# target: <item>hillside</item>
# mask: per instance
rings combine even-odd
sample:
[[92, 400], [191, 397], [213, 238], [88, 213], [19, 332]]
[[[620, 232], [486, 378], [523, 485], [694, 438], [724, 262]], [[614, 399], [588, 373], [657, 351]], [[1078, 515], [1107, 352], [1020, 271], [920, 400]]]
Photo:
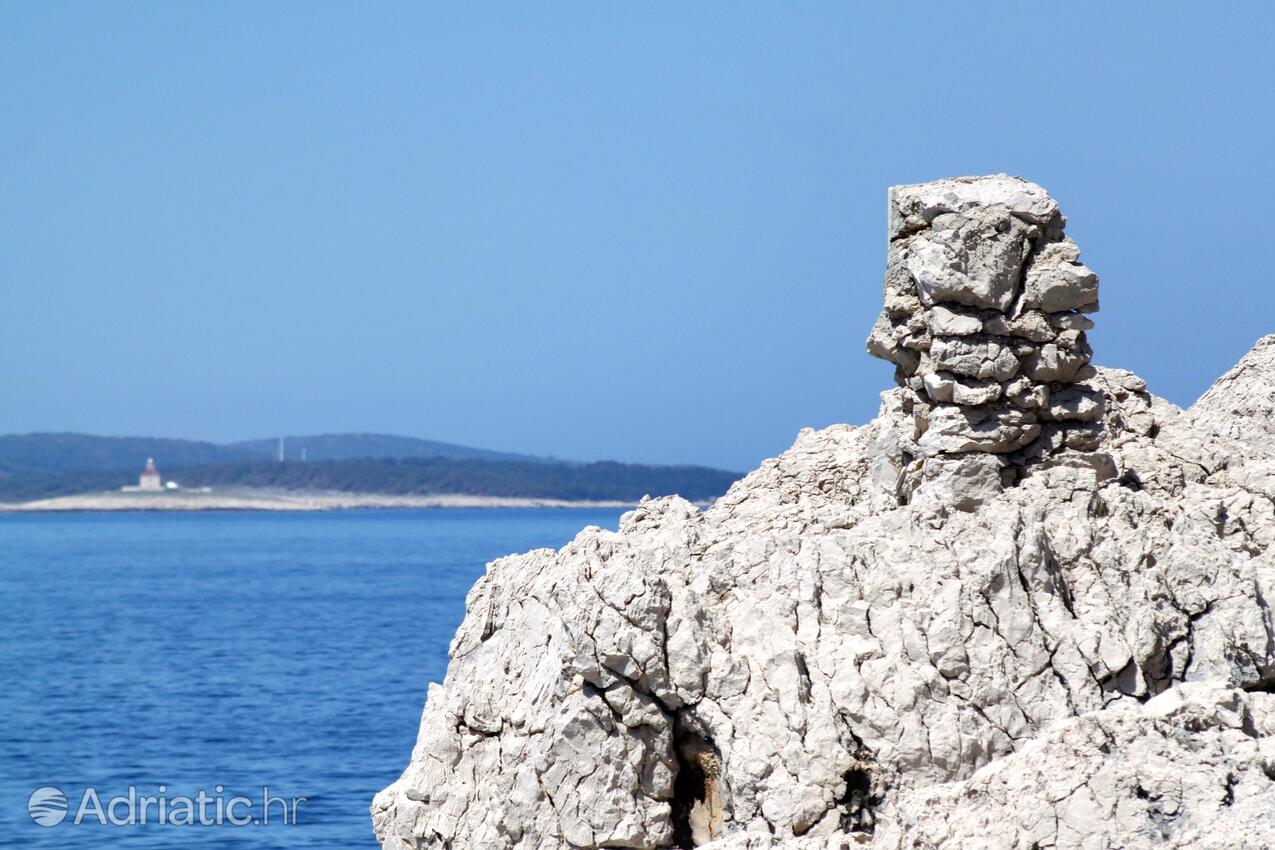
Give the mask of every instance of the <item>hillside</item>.
[[[321, 461], [378, 458], [442, 458], [541, 462], [545, 459], [519, 454], [496, 451], [404, 436], [368, 433], [285, 436], [284, 441], [284, 460], [301, 461], [303, 449], [307, 461]], [[274, 459], [278, 458], [278, 438], [265, 438], [229, 444], [227, 448], [241, 450], [256, 456]]]
[[0, 480], [54, 476], [64, 473], [109, 470], [128, 470], [136, 474], [149, 457], [157, 458], [169, 466], [194, 466], [250, 460], [260, 456], [256, 453], [243, 448], [198, 441], [145, 437], [107, 437], [75, 433], [33, 433], [0, 435]]
[[[122, 471], [136, 474], [148, 458], [155, 458], [163, 470], [278, 458], [278, 438], [266, 438], [230, 444], [150, 437], [108, 437], [77, 433], [34, 433], [0, 435], [0, 480], [58, 477], [66, 473], [98, 471]], [[442, 458], [530, 462], [553, 462], [542, 458], [397, 435], [358, 433], [285, 437], [285, 460], [300, 460], [304, 448], [306, 460], [321, 461], [378, 458]], [[99, 476], [86, 476], [86, 481], [99, 480]]]
[[[516, 461], [433, 457], [334, 460], [301, 463], [258, 460], [186, 466], [161, 466], [163, 478], [188, 488], [208, 486], [218, 490], [251, 488], [296, 491], [328, 491], [398, 495], [458, 495], [567, 500], [636, 501], [645, 495], [677, 494], [692, 501], [707, 501], [722, 495], [739, 476], [733, 472], [690, 466], [653, 466], [603, 462], [585, 464], [537, 461]], [[0, 477], [0, 502], [18, 502], [113, 490], [136, 481], [136, 465], [128, 469], [94, 469], [66, 472]]]
[[645, 495], [678, 494], [691, 501], [709, 500], [722, 495], [739, 476], [735, 473], [693, 466], [652, 466], [606, 462], [576, 464], [432, 458], [409, 458], [290, 463], [264, 462], [220, 465], [173, 471], [172, 478], [185, 486], [240, 487], [413, 495], [456, 494], [574, 500], [615, 500], [636, 501]]

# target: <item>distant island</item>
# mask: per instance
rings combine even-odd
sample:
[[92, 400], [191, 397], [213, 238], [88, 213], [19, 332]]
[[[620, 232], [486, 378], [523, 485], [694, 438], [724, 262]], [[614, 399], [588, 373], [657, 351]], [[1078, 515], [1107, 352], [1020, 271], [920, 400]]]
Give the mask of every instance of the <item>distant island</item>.
[[0, 435], [0, 510], [190, 510], [213, 509], [311, 510], [376, 507], [514, 506], [519, 507], [618, 506], [636, 503], [643, 497], [676, 494], [695, 502], [708, 502], [723, 494], [740, 475], [707, 467], [638, 465], [610, 461], [582, 463], [493, 451], [395, 435], [341, 434], [276, 438], [228, 444], [168, 439], [61, 434]]

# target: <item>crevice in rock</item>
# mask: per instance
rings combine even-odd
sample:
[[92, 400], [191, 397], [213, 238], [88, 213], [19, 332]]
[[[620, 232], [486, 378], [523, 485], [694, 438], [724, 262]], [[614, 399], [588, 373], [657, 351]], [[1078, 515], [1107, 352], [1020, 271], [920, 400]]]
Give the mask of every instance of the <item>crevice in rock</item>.
[[724, 817], [720, 753], [710, 740], [687, 728], [682, 716], [675, 717], [675, 733], [674, 752], [677, 768], [671, 805], [673, 828], [673, 847], [682, 849], [698, 847], [722, 835]]
[[1140, 492], [1143, 488], [1143, 484], [1141, 479], [1135, 470], [1126, 470], [1117, 480], [1117, 484], [1134, 492]]
[[840, 825], [842, 832], [872, 834], [875, 828], [877, 808], [882, 801], [874, 782], [874, 772], [865, 764], [861, 763], [844, 773], [845, 789], [838, 803], [841, 812]]
[[1209, 601], [1204, 609], [1188, 616], [1187, 621], [1187, 633], [1185, 637], [1187, 644], [1187, 650], [1180, 674], [1176, 671], [1172, 672], [1180, 677], [1181, 681], [1186, 681], [1194, 657], [1196, 645], [1195, 637], [1195, 627], [1199, 620], [1212, 612], [1213, 603]]
[[1220, 504], [1214, 517], [1214, 522], [1216, 533], [1219, 538], [1224, 538], [1227, 533], [1227, 527], [1230, 517], [1225, 505]]
[[806, 660], [803, 654], [799, 652], [795, 654], [795, 663], [798, 674], [798, 697], [801, 702], [806, 703], [810, 703], [812, 685]]
[[1140, 702], [1145, 702], [1148, 697], [1144, 694], [1139, 696], [1137, 692], [1137, 677], [1138, 667], [1135, 661], [1131, 660], [1118, 670], [1110, 671], [1102, 676], [1095, 676], [1095, 680], [1104, 695], [1117, 694], [1138, 697]]
[[876, 822], [876, 813], [884, 798], [885, 781], [870, 751], [850, 726], [849, 720], [844, 713], [839, 713], [839, 718], [849, 739], [848, 744], [854, 759], [843, 775], [844, 789], [836, 804], [839, 815], [839, 826], [843, 833], [873, 834]]

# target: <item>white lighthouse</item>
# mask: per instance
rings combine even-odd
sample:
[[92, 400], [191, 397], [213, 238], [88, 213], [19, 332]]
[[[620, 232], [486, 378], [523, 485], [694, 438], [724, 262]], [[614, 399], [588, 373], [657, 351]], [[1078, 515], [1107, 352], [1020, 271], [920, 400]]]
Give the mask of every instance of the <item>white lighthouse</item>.
[[137, 486], [125, 486], [120, 489], [125, 492], [154, 491], [164, 490], [161, 477], [157, 469], [153, 458], [148, 458], [145, 469], [140, 473]]
[[156, 468], [153, 458], [148, 458], [146, 466], [139, 476], [139, 481], [138, 486], [140, 490], [147, 491], [156, 491], [162, 489], [162, 484], [161, 477]]

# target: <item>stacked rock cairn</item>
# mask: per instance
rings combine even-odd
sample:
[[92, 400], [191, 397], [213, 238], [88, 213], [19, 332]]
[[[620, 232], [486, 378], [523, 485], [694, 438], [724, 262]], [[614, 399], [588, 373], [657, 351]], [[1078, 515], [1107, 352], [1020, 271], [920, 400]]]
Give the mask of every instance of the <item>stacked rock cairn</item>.
[[1088, 382], [1096, 376], [1085, 332], [1094, 325], [1086, 315], [1098, 311], [1098, 277], [1080, 262], [1079, 247], [1064, 234], [1065, 221], [1055, 201], [1037, 184], [1003, 174], [893, 187], [889, 194], [889, 247], [883, 309], [867, 341], [869, 353], [896, 364], [895, 380], [909, 391], [916, 450], [923, 459], [975, 453], [998, 456], [998, 464], [1008, 471], [1067, 449], [1091, 451], [1099, 446], [1104, 394]]

